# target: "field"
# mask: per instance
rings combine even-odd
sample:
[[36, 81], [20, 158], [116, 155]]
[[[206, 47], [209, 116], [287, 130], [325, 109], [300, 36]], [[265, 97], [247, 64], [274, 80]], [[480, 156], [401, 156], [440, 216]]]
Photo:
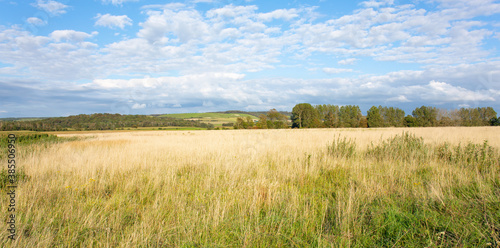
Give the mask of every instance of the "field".
[[[500, 246], [500, 128], [491, 127], [457, 128], [322, 129], [280, 130], [171, 131], [88, 132], [65, 134], [19, 144], [18, 173], [20, 180], [17, 190], [17, 240], [7, 240], [7, 227], [0, 230], [0, 247], [27, 247], [496, 247]], [[7, 206], [7, 190], [2, 182], [0, 205]], [[2, 169], [0, 177], [4, 181], [6, 171]], [[7, 168], [3, 157], [2, 168]], [[8, 212], [2, 207], [5, 217]]]
[[254, 116], [248, 114], [226, 113], [184, 113], [180, 114], [172, 114], [162, 115], [162, 117], [170, 117], [188, 120], [198, 120], [208, 124], [212, 124], [216, 127], [221, 127], [223, 123], [236, 123], [237, 117], [244, 118], [249, 117], [254, 120], [258, 120], [258, 118]]

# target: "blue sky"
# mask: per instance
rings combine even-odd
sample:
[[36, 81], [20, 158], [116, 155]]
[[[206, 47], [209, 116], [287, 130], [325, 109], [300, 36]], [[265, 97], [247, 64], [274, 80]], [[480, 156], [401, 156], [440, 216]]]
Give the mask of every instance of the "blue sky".
[[165, 1], [95, 0], [91, 1], [49, 0], [14, 1], [0, 0], [0, 117], [57, 116], [97, 113], [146, 114], [222, 111], [227, 110], [262, 111], [273, 108], [290, 111], [296, 103], [358, 105], [365, 111], [373, 105], [402, 107], [408, 115], [416, 107], [428, 105], [446, 109], [465, 107], [493, 106], [500, 113], [500, 2], [491, 0], [406, 0], [333, 1], [327, 0], [302, 1], [218, 0]]

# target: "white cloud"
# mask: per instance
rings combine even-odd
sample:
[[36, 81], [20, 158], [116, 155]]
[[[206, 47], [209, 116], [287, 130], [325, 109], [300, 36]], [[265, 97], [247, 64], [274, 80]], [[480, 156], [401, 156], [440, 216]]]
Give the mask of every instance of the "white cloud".
[[102, 0], [102, 3], [107, 4], [112, 3], [110, 4], [117, 5], [121, 5], [126, 2], [135, 2], [139, 0]]
[[217, 0], [192, 0], [193, 3], [212, 3], [216, 1]]
[[146, 108], [146, 104], [142, 104], [136, 103], [132, 106], [132, 109], [136, 110], [138, 109], [142, 109]]
[[31, 24], [37, 26], [42, 26], [47, 24], [46, 22], [39, 18], [35, 17], [31, 17], [26, 20], [26, 21]]
[[402, 95], [396, 97], [392, 97], [386, 100], [390, 102], [392, 101], [393, 102], [402, 102], [402, 103], [406, 102], [410, 102], [412, 101], [408, 100], [406, 96]]
[[50, 0], [37, 0], [37, 3], [33, 5], [45, 11], [50, 14], [56, 16], [56, 15], [60, 15], [66, 13], [66, 10], [69, 6], [66, 5], [56, 1]]
[[445, 99], [448, 101], [495, 101], [495, 98], [491, 96], [488, 92], [474, 91], [469, 90], [458, 86], [454, 86], [444, 82], [430, 81], [426, 88], [430, 89], [429, 95], [424, 98], [429, 98], [435, 100]]
[[394, 0], [383, 0], [379, 1], [373, 0], [368, 0], [370, 1], [365, 1], [360, 3], [360, 5], [369, 8], [377, 8], [386, 5], [390, 5], [394, 4]]
[[323, 68], [323, 70], [325, 73], [332, 74], [344, 73], [349, 72], [353, 72], [353, 69], [334, 68]]
[[350, 65], [354, 64], [357, 60], [356, 58], [351, 58], [347, 59], [341, 60], [337, 63], [340, 65]]
[[290, 20], [299, 17], [298, 12], [296, 9], [279, 9], [271, 12], [266, 13], [262, 13], [257, 16], [257, 18], [263, 21], [272, 21], [273, 19], [277, 19]]
[[127, 15], [115, 16], [108, 14], [101, 15], [100, 13], [95, 17], [94, 18], [98, 20], [95, 23], [96, 26], [102, 26], [111, 28], [118, 27], [122, 29], [127, 25], [132, 25], [132, 21]]
[[[480, 103], [499, 104], [491, 100], [500, 97], [500, 85], [496, 79], [500, 73], [500, 62], [494, 60], [498, 52], [484, 48], [484, 39], [495, 36], [488, 20], [483, 20], [476, 10], [482, 7], [464, 2], [446, 9], [443, 3], [440, 8], [427, 10], [410, 5], [389, 7], [370, 0], [352, 14], [337, 18], [314, 19], [315, 9], [282, 9], [266, 12], [259, 11], [258, 6], [240, 6], [230, 5], [205, 11], [198, 10], [191, 4], [148, 5], [142, 8], [145, 16], [136, 34], [123, 38], [115, 35], [116, 41], [98, 45], [89, 41], [98, 34], [73, 30], [57, 30], [46, 36], [33, 34], [14, 27], [0, 27], [0, 62], [9, 66], [0, 68], [2, 79], [20, 77], [34, 81], [41, 79], [52, 82], [62, 82], [62, 95], [81, 96], [74, 92], [92, 91], [104, 102], [120, 99], [126, 102], [129, 109], [145, 106], [148, 111], [155, 108], [156, 104], [172, 107], [181, 106], [186, 110], [203, 106], [212, 109], [234, 108], [259, 110], [276, 107], [290, 110], [297, 101], [316, 103], [353, 104], [369, 103], [374, 104], [392, 103], [469, 105], [476, 106]], [[388, 73], [382, 75], [362, 74], [361, 69], [329, 68], [337, 63], [339, 67], [356, 64], [358, 58], [386, 62], [380, 63]], [[99, 15], [95, 19], [95, 26], [124, 28], [133, 23], [128, 16]], [[144, 91], [143, 95], [134, 94], [134, 102], [127, 102], [131, 93], [137, 90]], [[324, 74], [354, 73], [343, 78]], [[409, 63], [406, 70], [399, 70], [401, 63]], [[87, 84], [66, 83], [87, 79]], [[299, 75], [305, 79], [290, 78], [286, 75]], [[46, 89], [59, 90], [49, 84]], [[371, 4], [380, 8], [367, 8]], [[264, 74], [253, 73], [265, 70]], [[489, 7], [496, 8], [491, 1]], [[308, 72], [307, 68], [318, 68]]]
[[154, 11], [148, 11], [149, 18], [145, 22], [139, 24], [144, 28], [138, 32], [138, 36], [146, 39], [152, 43], [162, 41], [168, 34], [172, 34], [182, 42], [184, 43], [194, 39], [202, 39], [203, 37], [207, 37], [209, 27], [207, 23], [204, 22], [200, 13], [194, 10], [185, 10], [176, 12], [166, 9], [162, 12]]
[[72, 30], [54, 30], [50, 35], [50, 37], [54, 40], [58, 42], [61, 41], [69, 41], [80, 42], [86, 39], [94, 36], [99, 34], [95, 31], [90, 34], [83, 32]]

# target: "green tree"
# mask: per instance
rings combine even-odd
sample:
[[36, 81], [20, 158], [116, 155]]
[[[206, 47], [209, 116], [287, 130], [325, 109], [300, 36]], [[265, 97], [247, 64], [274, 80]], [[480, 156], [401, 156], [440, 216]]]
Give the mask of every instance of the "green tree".
[[259, 116], [259, 120], [257, 124], [257, 127], [261, 129], [266, 129], [268, 128], [267, 121], [267, 116], [263, 114], [260, 114]]
[[295, 106], [292, 111], [292, 119], [293, 123], [292, 127], [301, 128], [309, 128], [318, 127], [316, 126], [319, 121], [319, 115], [317, 111], [313, 108], [311, 104], [307, 103], [300, 103]]
[[339, 115], [340, 119], [340, 126], [343, 127], [360, 127], [360, 123], [362, 116], [359, 106], [349, 105], [344, 106], [340, 107]]
[[500, 116], [499, 118], [495, 117], [494, 117], [490, 119], [490, 125], [493, 126], [500, 126]]
[[384, 127], [382, 115], [380, 113], [380, 107], [382, 106], [377, 107], [373, 106], [367, 111], [367, 121], [368, 127]]
[[421, 127], [432, 127], [437, 126], [437, 116], [438, 110], [434, 107], [427, 106], [423, 106], [419, 108], [416, 108], [412, 113], [412, 114], [415, 119], [415, 125]]
[[275, 109], [270, 109], [272, 110], [268, 111], [267, 116], [268, 128], [273, 128], [280, 129], [287, 128], [287, 119], [288, 119], [286, 115], [280, 113]]
[[416, 121], [415, 117], [411, 116], [412, 115], [407, 115], [404, 119], [404, 126], [409, 127], [417, 127]]

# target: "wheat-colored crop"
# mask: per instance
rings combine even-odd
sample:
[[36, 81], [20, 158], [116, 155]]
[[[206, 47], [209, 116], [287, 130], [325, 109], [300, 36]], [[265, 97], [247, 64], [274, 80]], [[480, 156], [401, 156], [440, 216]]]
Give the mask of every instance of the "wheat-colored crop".
[[[87, 138], [24, 151], [19, 147], [19, 166], [29, 178], [19, 183], [17, 217], [19, 238], [13, 242], [6, 239], [7, 233], [2, 229], [1, 244], [23, 247], [87, 246], [92, 247], [126, 247], [227, 246], [231, 247], [262, 246], [399, 246], [416, 239], [415, 244], [452, 246], [487, 244], [495, 245], [500, 226], [498, 214], [487, 212], [499, 210], [491, 205], [500, 202], [500, 171], [497, 151], [489, 155], [487, 164], [479, 159], [461, 162], [441, 159], [441, 154], [458, 157], [458, 145], [463, 148], [470, 142], [481, 144], [486, 140], [492, 148], [500, 148], [500, 129], [491, 127], [472, 128], [414, 128], [354, 129], [252, 130], [204, 131], [167, 131], [86, 133]], [[423, 137], [424, 145], [412, 150], [413, 144], [402, 148], [402, 153], [391, 152], [399, 148], [384, 142], [404, 132], [411, 137]], [[339, 150], [329, 149], [335, 140], [351, 142], [356, 148], [353, 154], [347, 155]], [[386, 145], [388, 155], [379, 154], [374, 147]], [[446, 141], [451, 149], [436, 149]], [[479, 213], [471, 217], [465, 213], [468, 209]], [[478, 144], [476, 152], [486, 151]], [[1, 196], [2, 207], [8, 199]], [[491, 209], [482, 211], [479, 206]]]

